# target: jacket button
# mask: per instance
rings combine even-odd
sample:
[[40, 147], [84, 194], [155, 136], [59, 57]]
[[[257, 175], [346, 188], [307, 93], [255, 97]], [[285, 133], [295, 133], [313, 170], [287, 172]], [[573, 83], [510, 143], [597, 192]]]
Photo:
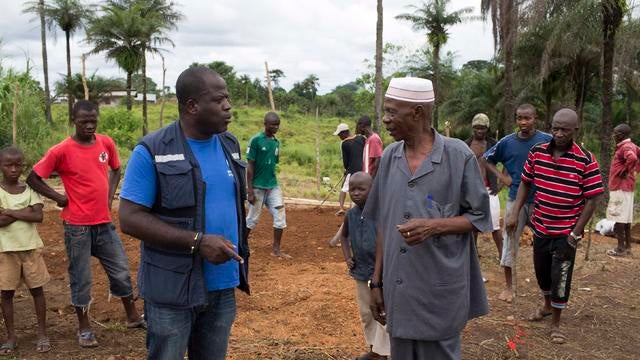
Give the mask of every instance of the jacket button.
[[396, 284], [401, 285], [403, 283], [402, 279], [397, 279], [396, 282]]
[[414, 188], [415, 186], [415, 182], [409, 182], [408, 186], [411, 188]]
[[400, 253], [404, 254], [405, 252], [406, 254], [407, 250], [405, 247], [401, 247], [400, 249]]
[[407, 220], [411, 218], [411, 213], [407, 212], [405, 213], [404, 214], [404, 219], [408, 219]]

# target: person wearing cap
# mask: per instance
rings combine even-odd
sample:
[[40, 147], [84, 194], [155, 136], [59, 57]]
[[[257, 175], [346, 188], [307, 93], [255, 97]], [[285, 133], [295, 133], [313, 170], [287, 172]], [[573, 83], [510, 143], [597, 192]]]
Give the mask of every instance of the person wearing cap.
[[[493, 226], [492, 237], [498, 250], [498, 258], [502, 253], [502, 237], [500, 221], [500, 202], [498, 197], [498, 193], [500, 189], [498, 184], [497, 177], [493, 173], [486, 171], [486, 162], [480, 161], [482, 156], [487, 150], [496, 144], [496, 140], [489, 136], [490, 120], [486, 114], [480, 113], [474, 116], [472, 120], [472, 126], [473, 134], [465, 142], [474, 153], [479, 162], [480, 170], [489, 195], [492, 222]], [[474, 232], [474, 237], [477, 248], [477, 232]]]
[[[351, 136], [348, 124], [340, 123], [332, 135], [339, 136], [342, 142], [341, 149], [344, 169], [345, 168], [343, 185], [340, 191], [339, 200], [340, 208], [335, 216], [341, 216], [345, 214], [346, 209], [344, 204], [349, 188], [349, 182], [351, 174], [362, 171], [363, 163], [363, 154], [366, 141], [366, 137], [356, 134]], [[342, 224], [337, 232], [328, 242], [330, 247], [334, 247], [338, 245], [343, 228]]]
[[[532, 104], [522, 104], [516, 110], [516, 123], [518, 131], [504, 137], [483, 155], [482, 161], [486, 163], [486, 169], [491, 173], [497, 176], [500, 182], [509, 188], [508, 200], [506, 204], [505, 219], [507, 219], [511, 213], [521, 179], [521, 175], [530, 149], [536, 144], [551, 141], [551, 135], [540, 131], [536, 130], [537, 111]], [[504, 269], [505, 281], [505, 288], [497, 298], [507, 302], [513, 301], [512, 274], [511, 270], [515, 263], [519, 246], [519, 240], [527, 223], [531, 217], [532, 211], [533, 196], [536, 188], [532, 187], [530, 195], [525, 204], [520, 211], [517, 226], [513, 233], [504, 232], [502, 253], [500, 264]], [[506, 169], [506, 174], [496, 168], [497, 163], [502, 163], [503, 169]], [[515, 241], [515, 254], [511, 253], [511, 241]]]
[[344, 180], [339, 197], [340, 209], [336, 215], [340, 216], [344, 214], [346, 210], [344, 204], [348, 191], [349, 181], [351, 174], [362, 171], [362, 166], [363, 152], [366, 139], [362, 136], [357, 134], [351, 135], [348, 124], [340, 123], [333, 134], [338, 136], [341, 141], [341, 148], [343, 164], [345, 170], [344, 175]]
[[385, 148], [363, 215], [363, 219], [375, 221], [377, 227], [376, 256], [374, 272], [369, 283], [373, 299], [372, 312], [376, 320], [386, 325], [390, 335], [391, 359], [459, 359], [461, 355], [461, 332], [469, 319], [488, 313], [488, 304], [476, 251], [472, 238], [472, 231], [490, 231], [492, 227], [490, 213], [489, 198], [474, 154], [462, 140], [441, 136], [432, 126], [432, 114], [435, 98], [431, 81], [424, 78], [392, 78], [384, 99], [384, 123], [387, 130], [396, 141]]

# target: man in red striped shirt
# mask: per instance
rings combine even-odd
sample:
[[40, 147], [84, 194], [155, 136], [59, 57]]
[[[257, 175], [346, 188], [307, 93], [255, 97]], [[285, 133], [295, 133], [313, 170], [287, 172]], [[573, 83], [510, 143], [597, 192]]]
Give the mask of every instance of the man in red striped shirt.
[[517, 215], [524, 204], [532, 185], [536, 186], [531, 226], [534, 232], [534, 265], [537, 280], [545, 299], [544, 306], [536, 310], [528, 320], [538, 321], [552, 314], [551, 341], [558, 344], [566, 342], [566, 336], [560, 329], [560, 316], [568, 301], [577, 243], [581, 240], [585, 226], [593, 214], [597, 199], [604, 191], [599, 166], [594, 155], [573, 141], [578, 131], [579, 123], [576, 112], [569, 109], [561, 109], [553, 116], [552, 129], [553, 139], [549, 142], [536, 145], [530, 151], [522, 175], [513, 211], [508, 218], [506, 223], [507, 231], [513, 231], [517, 223]]

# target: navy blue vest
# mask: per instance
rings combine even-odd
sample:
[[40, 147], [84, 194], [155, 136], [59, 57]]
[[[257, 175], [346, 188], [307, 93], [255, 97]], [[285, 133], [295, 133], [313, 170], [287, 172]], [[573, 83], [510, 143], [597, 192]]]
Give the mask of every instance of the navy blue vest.
[[[155, 203], [150, 212], [172, 226], [195, 231], [203, 231], [205, 227], [204, 220], [204, 204], [206, 185], [202, 178], [200, 167], [188, 144], [178, 121], [144, 137], [140, 144], [149, 151], [156, 170], [158, 189]], [[141, 242], [141, 259], [138, 274], [138, 284], [140, 291], [140, 296], [151, 303], [179, 308], [187, 308], [206, 304], [206, 288], [203, 275], [203, 260], [198, 254], [192, 255], [189, 250], [178, 252], [154, 247]], [[238, 252], [244, 260], [244, 265], [240, 265], [240, 289], [249, 293], [248, 274], [249, 248], [243, 239], [243, 233], [246, 226], [244, 201], [246, 197], [246, 163], [240, 159], [240, 147], [238, 141], [232, 134], [225, 132], [220, 137], [226, 157], [235, 178], [237, 198], [237, 207], [239, 241]]]

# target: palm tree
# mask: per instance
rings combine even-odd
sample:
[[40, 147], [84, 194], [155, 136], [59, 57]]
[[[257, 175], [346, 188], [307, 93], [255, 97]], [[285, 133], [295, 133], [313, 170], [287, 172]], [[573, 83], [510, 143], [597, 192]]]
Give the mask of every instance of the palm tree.
[[39, 0], [33, 1], [26, 2], [22, 13], [31, 13], [36, 15], [36, 18], [40, 20], [41, 41], [42, 47], [42, 54], [45, 94], [45, 119], [50, 124], [52, 123], [50, 91], [48, 73], [48, 60], [46, 42], [46, 33], [45, 10], [44, 0]]
[[375, 94], [374, 101], [376, 121], [375, 124], [375, 130], [380, 131], [383, 113], [382, 110], [383, 99], [382, 90], [382, 66], [383, 58], [382, 60], [383, 46], [383, 11], [382, 0], [377, 0], [377, 12], [376, 35], [376, 44], [375, 67]]
[[137, 39], [140, 45], [142, 53], [142, 60], [141, 67], [143, 83], [143, 126], [142, 131], [145, 136], [148, 131], [147, 106], [146, 55], [148, 52], [154, 54], [160, 53], [162, 50], [161, 46], [166, 45], [174, 46], [172, 40], [166, 36], [166, 32], [177, 28], [177, 22], [182, 19], [183, 15], [174, 9], [175, 4], [164, 0], [110, 0], [109, 4], [122, 10], [127, 10], [135, 14], [138, 18], [140, 29]]
[[148, 131], [147, 106], [147, 89], [146, 66], [146, 52], [158, 53], [162, 50], [160, 46], [167, 45], [175, 47], [173, 41], [166, 36], [166, 32], [172, 30], [177, 29], [177, 22], [182, 19], [183, 15], [174, 9], [175, 5], [171, 2], [168, 3], [163, 0], [136, 0], [140, 5], [140, 17], [144, 24], [140, 40], [142, 45], [143, 57], [142, 67], [143, 85], [143, 135], [146, 135]]
[[438, 105], [442, 100], [439, 95], [440, 55], [441, 49], [448, 40], [449, 36], [448, 28], [461, 22], [472, 17], [467, 16], [473, 11], [473, 7], [467, 7], [451, 12], [447, 12], [447, 6], [450, 0], [430, 0], [429, 2], [425, 2], [419, 7], [412, 5], [408, 7], [414, 9], [414, 13], [404, 13], [396, 16], [396, 19], [405, 20], [411, 22], [414, 30], [418, 31], [422, 30], [426, 30], [428, 43], [433, 47], [433, 84], [436, 95], [436, 99], [433, 117], [433, 126], [437, 129], [438, 123]]
[[[52, 3], [44, 5], [44, 12], [48, 27], [53, 30], [57, 25], [65, 34], [66, 46], [67, 74], [67, 79], [71, 79], [71, 65], [70, 38], [74, 33], [84, 27], [86, 20], [90, 18], [92, 12], [91, 7], [84, 4], [79, 0], [52, 0]], [[71, 121], [72, 108], [74, 99], [68, 93], [68, 111], [69, 121]]]
[[121, 69], [126, 72], [127, 110], [131, 112], [132, 106], [132, 100], [131, 95], [133, 74], [139, 70], [142, 66], [144, 56], [139, 37], [142, 31], [140, 27], [141, 25], [137, 14], [127, 9], [123, 9], [109, 2], [101, 7], [103, 15], [99, 17], [91, 19], [88, 25], [86, 41], [92, 44], [94, 48], [89, 52], [93, 54], [105, 52], [108, 59], [114, 60]]

